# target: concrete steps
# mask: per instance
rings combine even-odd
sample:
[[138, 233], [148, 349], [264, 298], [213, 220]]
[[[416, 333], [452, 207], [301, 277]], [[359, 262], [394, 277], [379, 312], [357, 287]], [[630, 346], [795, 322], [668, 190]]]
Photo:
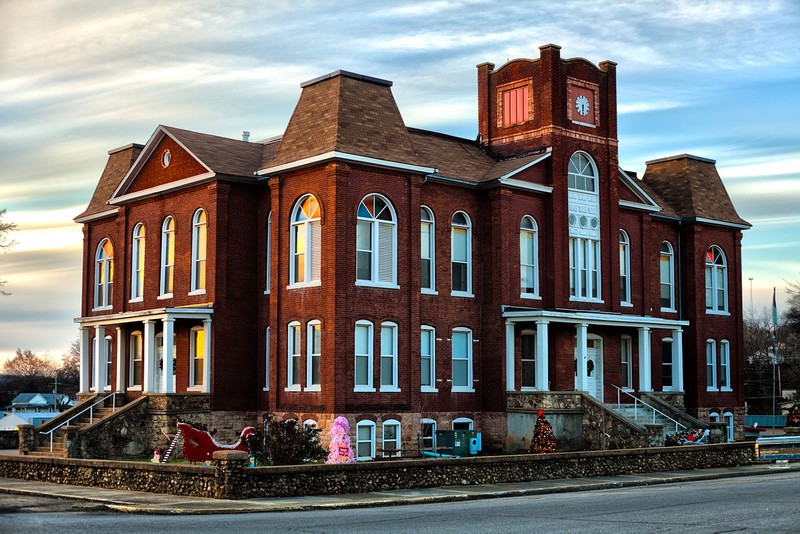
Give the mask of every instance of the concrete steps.
[[[36, 447], [36, 449], [29, 452], [28, 455], [33, 456], [60, 457], [66, 457], [66, 452], [63, 446], [63, 431], [60, 428], [53, 433], [53, 441], [52, 452], [50, 445], [49, 436], [42, 436], [41, 439], [46, 442]], [[100, 407], [96, 407], [92, 409], [91, 414], [87, 411], [79, 418], [70, 423], [71, 426], [77, 426], [82, 429], [113, 416], [122, 406], [117, 406], [116, 408]]]
[[648, 424], [659, 424], [663, 425], [664, 435], [675, 433], [675, 423], [666, 417], [643, 405], [625, 404], [618, 405], [614, 404], [609, 405], [611, 410], [626, 419], [641, 425]]

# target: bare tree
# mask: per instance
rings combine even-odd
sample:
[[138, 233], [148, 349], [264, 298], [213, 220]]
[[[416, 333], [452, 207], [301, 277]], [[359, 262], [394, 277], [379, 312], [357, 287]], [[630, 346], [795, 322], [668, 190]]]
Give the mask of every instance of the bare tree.
[[[2, 221], [6, 211], [5, 209], [0, 209], [0, 252], [6, 252], [16, 243], [9, 236], [10, 232], [16, 229], [16, 224]], [[0, 295], [7, 295], [10, 294], [2, 289], [6, 283], [4, 280], [0, 280]]]
[[79, 381], [80, 349], [79, 340], [76, 339], [71, 342], [68, 352], [62, 355], [62, 364], [59, 370], [59, 379], [66, 385], [77, 386]]
[[14, 358], [6, 361], [3, 366], [4, 372], [10, 375], [25, 377], [50, 377], [54, 376], [56, 369], [56, 363], [46, 357], [39, 357], [34, 352], [29, 349], [18, 349]]

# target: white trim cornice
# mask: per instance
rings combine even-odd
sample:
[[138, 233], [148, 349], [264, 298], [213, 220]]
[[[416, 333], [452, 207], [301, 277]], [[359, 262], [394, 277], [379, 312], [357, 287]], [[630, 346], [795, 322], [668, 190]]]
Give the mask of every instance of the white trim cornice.
[[642, 203], [620, 199], [619, 204], [620, 207], [630, 208], [644, 211], [653, 212], [660, 212], [663, 210], [659, 207], [650, 205]]
[[746, 224], [733, 223], [700, 217], [696, 217], [688, 221], [699, 223], [710, 224], [722, 226], [735, 228], [745, 230], [752, 228], [752, 225]]
[[528, 309], [504, 306], [502, 317], [512, 322], [539, 320], [546, 320], [552, 322], [575, 324], [582, 323], [590, 325], [628, 327], [645, 327], [670, 329], [677, 330], [690, 325], [689, 321], [665, 319], [656, 317], [622, 314], [586, 312], [567, 312], [547, 310]]
[[439, 171], [435, 168], [409, 164], [336, 151], [330, 151], [328, 152], [284, 164], [266, 168], [256, 171], [255, 175], [262, 176], [269, 176], [303, 168], [309, 166], [335, 160], [339, 160], [379, 167], [396, 169], [424, 174], [430, 174]]
[[217, 176], [215, 172], [208, 172], [206, 173], [183, 179], [161, 184], [157, 186], [112, 198], [107, 202], [111, 205], [119, 205], [134, 200], [155, 196], [166, 192], [175, 191], [210, 181]]
[[118, 208], [113, 208], [102, 212], [89, 215], [82, 217], [75, 218], [73, 222], [80, 223], [86, 223], [108, 217], [118, 215]]
[[80, 317], [74, 319], [74, 322], [79, 324], [83, 327], [138, 322], [145, 320], [174, 319], [206, 319], [211, 317], [214, 312], [214, 308], [207, 306], [197, 307], [163, 308], [157, 308], [134, 312], [125, 312], [100, 316]]

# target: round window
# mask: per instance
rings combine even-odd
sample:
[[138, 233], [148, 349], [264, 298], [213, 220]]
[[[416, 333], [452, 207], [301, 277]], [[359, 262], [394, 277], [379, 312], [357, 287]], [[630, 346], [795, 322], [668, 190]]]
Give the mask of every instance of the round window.
[[162, 155], [162, 159], [161, 161], [164, 168], [168, 167], [170, 165], [171, 161], [171, 153], [169, 150], [165, 150]]

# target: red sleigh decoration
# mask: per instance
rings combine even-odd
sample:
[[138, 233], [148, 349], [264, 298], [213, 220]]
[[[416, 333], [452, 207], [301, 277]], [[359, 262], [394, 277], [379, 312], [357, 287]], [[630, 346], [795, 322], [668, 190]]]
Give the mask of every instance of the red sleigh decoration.
[[178, 434], [183, 436], [183, 457], [190, 462], [203, 462], [211, 460], [214, 452], [221, 450], [237, 450], [249, 452], [249, 448], [246, 439], [256, 431], [254, 427], [247, 427], [243, 429], [239, 439], [235, 444], [229, 445], [218, 443], [209, 432], [197, 429], [186, 423], [178, 423]]

